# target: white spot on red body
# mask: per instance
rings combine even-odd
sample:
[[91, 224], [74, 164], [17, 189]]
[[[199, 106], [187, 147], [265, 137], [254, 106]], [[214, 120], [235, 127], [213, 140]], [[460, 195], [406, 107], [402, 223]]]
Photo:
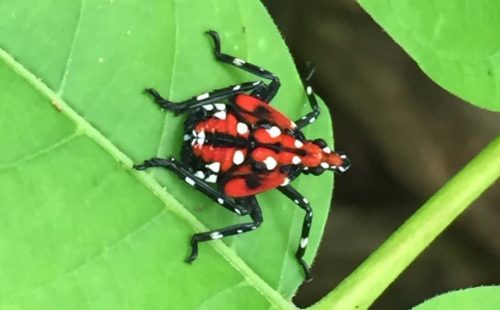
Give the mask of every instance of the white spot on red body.
[[331, 149], [329, 147], [325, 147], [321, 150], [324, 150], [322, 151], [328, 154], [332, 153], [331, 152]]
[[203, 105], [203, 109], [208, 110], [206, 111], [210, 111], [214, 109], [214, 106], [210, 104], [206, 105]]
[[239, 165], [244, 162], [245, 157], [242, 151], [240, 150], [236, 150], [233, 156], [233, 162], [235, 165]]
[[225, 104], [221, 103], [216, 103], [214, 104], [216, 109], [219, 110], [223, 111], [224, 110], [226, 109]]
[[273, 157], [269, 156], [264, 161], [265, 164], [267, 169], [269, 170], [273, 170], [277, 165], [277, 162]]
[[213, 162], [205, 166], [214, 172], [217, 173], [219, 172], [221, 164], [220, 162]]
[[299, 156], [294, 156], [292, 159], [292, 163], [295, 165], [297, 165], [301, 163], [301, 160]]
[[213, 174], [211, 175], [209, 175], [205, 180], [206, 182], [211, 183], [216, 183], [217, 181], [217, 175]]
[[209, 93], [206, 93], [202, 94], [196, 97], [196, 98], [198, 101], [203, 100], [209, 98]]
[[237, 131], [240, 135], [244, 135], [244, 134], [248, 133], [248, 128], [247, 124], [240, 122], [239, 122], [236, 129]]
[[325, 169], [328, 169], [330, 167], [328, 163], [325, 162], [321, 162], [320, 166]]
[[226, 112], [224, 111], [221, 111], [214, 113], [214, 116], [219, 119], [224, 120], [226, 119]]
[[290, 179], [286, 178], [285, 178], [283, 182], [280, 186], [285, 186], [289, 184], [290, 183]]
[[281, 135], [281, 130], [276, 126], [272, 126], [271, 128], [267, 129], [266, 130], [271, 138], [275, 138]]
[[202, 179], [206, 178], [205, 177], [205, 173], [204, 175], [203, 171], [197, 171], [194, 175], [199, 178]]
[[295, 140], [294, 144], [296, 148], [301, 148], [303, 147], [303, 143], [299, 140]]

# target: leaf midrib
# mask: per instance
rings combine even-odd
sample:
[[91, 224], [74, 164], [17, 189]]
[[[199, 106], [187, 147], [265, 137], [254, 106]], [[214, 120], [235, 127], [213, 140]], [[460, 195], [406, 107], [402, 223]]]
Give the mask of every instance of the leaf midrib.
[[[162, 201], [169, 210], [181, 218], [197, 231], [205, 231], [207, 229], [193, 214], [171, 195], [163, 189], [161, 185], [151, 176], [146, 173], [132, 169], [133, 161], [124, 153], [120, 150], [109, 140], [74, 110], [53, 90], [46, 85], [5, 50], [0, 47], [0, 59], [20, 77], [27, 81], [31, 86], [43, 96], [47, 98], [50, 104], [54, 105], [60, 112], [74, 122], [78, 131], [90, 138], [100, 146], [116, 160], [122, 164], [124, 169], [126, 169]], [[245, 277], [247, 281], [267, 299], [272, 304], [278, 309], [296, 309], [295, 305], [288, 301], [270, 286], [258, 275], [231, 249], [219, 240], [215, 240], [208, 243], [222, 256], [239, 272]]]

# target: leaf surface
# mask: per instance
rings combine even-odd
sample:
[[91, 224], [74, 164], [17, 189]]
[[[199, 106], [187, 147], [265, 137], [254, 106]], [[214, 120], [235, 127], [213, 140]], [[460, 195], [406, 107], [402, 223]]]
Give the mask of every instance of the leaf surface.
[[[261, 4], [256, 1], [150, 1], [147, 5], [134, 1], [46, 1], [37, 5], [9, 0], [0, 2], [0, 146], [0, 207], [2, 218], [0, 228], [0, 268], [4, 273], [0, 280], [0, 309], [163, 309], [167, 307], [212, 309], [222, 307], [249, 309], [291, 307], [287, 302], [303, 279], [303, 274], [293, 255], [298, 244], [303, 212], [278, 192], [270, 192], [258, 197], [264, 212], [264, 224], [254, 232], [234, 238], [200, 244], [200, 257], [191, 266], [183, 262], [189, 252], [189, 238], [194, 232], [226, 226], [243, 220], [216, 205], [171, 174], [157, 169], [142, 173], [131, 169], [131, 164], [155, 156], [177, 155], [182, 137], [182, 119], [159, 110], [141, 91], [146, 87], [155, 87], [168, 98], [177, 101], [217, 88], [256, 78], [214, 61], [210, 40], [202, 33], [210, 28], [220, 32], [224, 51], [269, 69], [280, 76], [283, 86], [273, 104], [295, 120], [310, 109], [288, 50]], [[303, 176], [293, 183], [310, 201], [315, 211], [312, 235], [306, 258], [310, 263], [318, 246], [330, 204], [332, 176], [326, 174], [319, 177]], [[322, 137], [332, 143], [332, 132], [328, 113], [322, 103], [322, 116], [305, 132], [310, 138]]]
[[478, 287], [448, 292], [432, 298], [413, 308], [413, 310], [454, 310], [458, 309], [462, 310], [485, 309], [497, 309], [500, 304], [500, 286], [481, 286], [483, 287]]
[[393, 38], [414, 59], [424, 72], [445, 89], [477, 106], [495, 111], [500, 111], [500, 37], [497, 31], [500, 27], [500, 2], [493, 0], [468, 1], [444, 0], [425, 1], [405, 0], [400, 1], [384, 0], [359, 0], [361, 5]]

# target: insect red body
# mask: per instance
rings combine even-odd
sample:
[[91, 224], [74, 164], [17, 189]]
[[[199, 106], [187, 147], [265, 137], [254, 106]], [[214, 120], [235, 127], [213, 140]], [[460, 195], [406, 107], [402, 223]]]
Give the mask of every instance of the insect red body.
[[310, 279], [310, 271], [303, 258], [308, 242], [313, 213], [308, 201], [290, 185], [290, 181], [302, 174], [312, 174], [317, 175], [329, 170], [341, 173], [349, 168], [350, 162], [344, 154], [332, 151], [322, 139], [308, 140], [300, 130], [316, 120], [320, 112], [316, 99], [311, 87], [307, 84], [312, 74], [312, 70], [305, 80], [305, 89], [312, 111], [294, 122], [269, 104], [279, 89], [280, 82], [277, 76], [264, 69], [234, 57], [224, 54], [220, 50], [220, 40], [216, 32], [208, 31], [215, 43], [215, 56], [220, 61], [237, 67], [258, 76], [271, 81], [268, 85], [260, 81], [242, 83], [200, 95], [179, 103], [174, 103], [164, 99], [155, 89], [145, 89], [161, 107], [177, 114], [186, 113], [187, 118], [184, 124], [184, 139], [180, 163], [173, 157], [167, 159], [153, 158], [134, 168], [141, 170], [153, 167], [163, 167], [172, 171], [189, 184], [229, 210], [239, 215], [250, 215], [252, 222], [239, 224], [212, 231], [195, 234], [191, 240], [192, 252], [187, 261], [191, 262], [196, 259], [198, 252], [198, 243], [255, 230], [262, 222], [262, 214], [254, 195], [276, 188], [306, 212], [302, 229], [302, 235], [296, 255], [306, 274], [306, 278]]
[[244, 197], [261, 193], [279, 186], [286, 185], [302, 171], [319, 167], [325, 169], [345, 169], [345, 156], [331, 151], [328, 147], [319, 145], [318, 141], [308, 141], [303, 139], [303, 135], [295, 132], [297, 125], [277, 110], [258, 98], [245, 94], [237, 94], [233, 100], [233, 105], [227, 105], [220, 103], [205, 105], [191, 117], [198, 122], [187, 121], [185, 127], [184, 145], [182, 156], [184, 162], [195, 170], [195, 174], [209, 182], [218, 183], [220, 190], [230, 197]]

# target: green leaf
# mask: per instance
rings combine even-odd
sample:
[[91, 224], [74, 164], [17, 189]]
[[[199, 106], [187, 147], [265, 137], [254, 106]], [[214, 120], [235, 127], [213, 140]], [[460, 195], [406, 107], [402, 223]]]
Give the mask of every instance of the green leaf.
[[452, 93], [480, 107], [500, 112], [500, 37], [497, 32], [500, 27], [500, 2], [496, 0], [463, 1], [449, 0], [422, 1], [408, 0], [394, 1], [388, 0], [359, 0], [361, 5], [403, 48], [434, 81]]
[[[258, 1], [150, 1], [146, 4], [136, 1], [44, 1], [36, 4], [12, 0], [0, 1], [0, 143], [3, 147], [0, 156], [0, 270], [0, 309], [163, 309], [174, 306], [179, 309], [200, 308], [233, 308], [252, 309], [270, 307], [285, 309], [293, 306], [287, 301], [303, 280], [302, 272], [294, 257], [304, 213], [281, 194], [273, 192], [258, 197], [264, 212], [264, 224], [253, 233], [201, 244], [199, 258], [191, 266], [183, 262], [189, 252], [189, 238], [194, 233], [243, 221], [195, 191], [170, 173], [158, 169], [140, 173], [129, 167], [153, 156], [177, 155], [182, 138], [182, 118], [160, 111], [142, 91], [146, 87], [155, 87], [168, 98], [178, 101], [212, 89], [256, 78], [214, 60], [211, 43], [203, 31], [214, 29], [220, 32], [224, 51], [269, 69], [281, 78], [283, 86], [273, 104], [295, 120], [310, 109], [291, 57], [272, 21]], [[306, 261], [311, 262], [318, 247], [330, 203], [333, 176], [326, 174], [319, 177], [302, 176], [293, 184], [311, 201], [315, 215]], [[322, 137], [332, 143], [332, 130], [327, 110], [322, 103], [322, 116], [305, 133], [310, 138]]]
[[479, 287], [449, 292], [443, 294], [432, 298], [413, 308], [413, 310], [459, 310], [491, 309], [498, 309], [500, 306], [500, 286], [482, 286], [484, 287]]

